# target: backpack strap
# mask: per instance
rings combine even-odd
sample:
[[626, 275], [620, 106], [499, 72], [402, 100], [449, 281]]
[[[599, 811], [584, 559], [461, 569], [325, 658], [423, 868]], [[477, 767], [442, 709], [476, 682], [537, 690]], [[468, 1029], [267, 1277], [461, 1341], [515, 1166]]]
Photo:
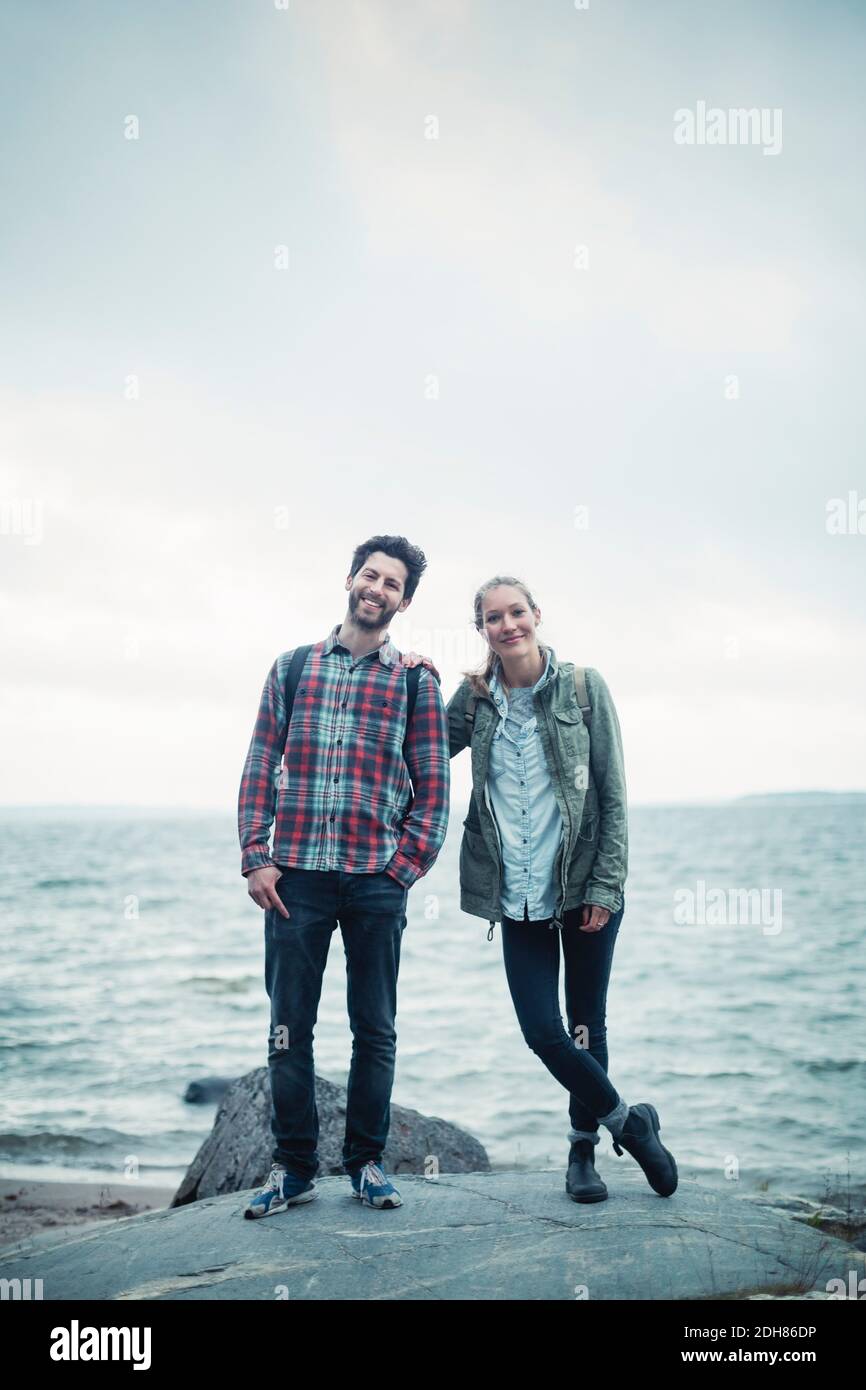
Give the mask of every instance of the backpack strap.
[[284, 696], [287, 715], [287, 731], [290, 724], [294, 700], [301, 674], [304, 668], [307, 657], [311, 649], [311, 645], [305, 645], [295, 649], [290, 663], [285, 685], [285, 692]]
[[409, 736], [409, 732], [414, 711], [422, 666], [419, 664], [410, 668], [406, 668], [407, 705], [406, 718], [406, 731], [403, 744], [404, 762], [405, 760], [406, 742]]
[[[286, 745], [288, 742], [289, 732], [295, 695], [307, 657], [311, 649], [311, 644], [295, 648], [291, 659], [284, 688], [284, 701], [286, 708]], [[274, 773], [274, 787], [284, 786], [285, 766], [285, 744], [280, 763]]]
[[585, 676], [585, 668], [574, 665], [574, 677], [577, 699], [585, 723], [589, 728], [591, 721], [592, 712], [589, 700]]
[[467, 735], [470, 745], [474, 725], [475, 709], [477, 701], [477, 696], [475, 692], [471, 691], [468, 696], [464, 711], [464, 717], [467, 727]]

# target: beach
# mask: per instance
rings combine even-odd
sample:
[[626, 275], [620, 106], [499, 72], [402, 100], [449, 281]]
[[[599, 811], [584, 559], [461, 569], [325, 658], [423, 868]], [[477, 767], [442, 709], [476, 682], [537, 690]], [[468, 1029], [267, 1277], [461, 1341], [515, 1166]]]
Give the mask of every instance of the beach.
[[140, 1184], [128, 1181], [101, 1182], [24, 1180], [0, 1179], [0, 1249], [6, 1249], [22, 1241], [47, 1232], [62, 1234], [92, 1224], [102, 1224], [148, 1211], [168, 1208], [176, 1188]]

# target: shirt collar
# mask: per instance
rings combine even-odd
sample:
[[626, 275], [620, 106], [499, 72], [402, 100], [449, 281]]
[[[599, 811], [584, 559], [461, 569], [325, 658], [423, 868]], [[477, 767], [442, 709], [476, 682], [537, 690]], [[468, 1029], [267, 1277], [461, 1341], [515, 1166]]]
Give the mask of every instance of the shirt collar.
[[[387, 634], [383, 638], [378, 648], [378, 656], [380, 661], [387, 666], [398, 664], [401, 659], [401, 653]], [[323, 649], [323, 655], [328, 655], [337, 645], [342, 650], [348, 650], [336, 639], [343, 622], [338, 622], [331, 630], [324, 642]]]

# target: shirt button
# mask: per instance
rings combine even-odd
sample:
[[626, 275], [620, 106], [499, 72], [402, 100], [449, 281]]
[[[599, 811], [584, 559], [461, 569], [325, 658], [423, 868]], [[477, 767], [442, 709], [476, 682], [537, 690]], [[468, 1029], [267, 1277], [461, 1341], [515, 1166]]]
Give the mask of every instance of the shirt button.
[[339, 775], [334, 775], [333, 780], [335, 783], [339, 781]]
[[332, 814], [329, 819], [332, 823], [335, 819], [335, 814]]
[[342, 707], [345, 708], [347, 705], [347, 700], [344, 700], [342, 703]]

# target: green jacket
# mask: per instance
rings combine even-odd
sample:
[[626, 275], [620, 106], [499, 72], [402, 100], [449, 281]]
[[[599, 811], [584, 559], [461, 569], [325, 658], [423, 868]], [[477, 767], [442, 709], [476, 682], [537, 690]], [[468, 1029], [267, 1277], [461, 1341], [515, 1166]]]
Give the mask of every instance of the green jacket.
[[[615, 913], [622, 906], [627, 867], [627, 799], [620, 725], [605, 679], [594, 668], [586, 668], [585, 677], [591, 712], [591, 731], [584, 722], [575, 688], [573, 663], [558, 661], [552, 648], [548, 681], [533, 697], [537, 726], [563, 822], [563, 837], [555, 864], [558, 888], [556, 918], [585, 902], [597, 903]], [[499, 716], [490, 695], [476, 695], [473, 725], [466, 719], [467, 699], [472, 692], [465, 678], [446, 706], [451, 757], [471, 746], [473, 790], [460, 849], [461, 910], [494, 922], [502, 920], [500, 890], [502, 865], [498, 831], [487, 790], [489, 751]]]

